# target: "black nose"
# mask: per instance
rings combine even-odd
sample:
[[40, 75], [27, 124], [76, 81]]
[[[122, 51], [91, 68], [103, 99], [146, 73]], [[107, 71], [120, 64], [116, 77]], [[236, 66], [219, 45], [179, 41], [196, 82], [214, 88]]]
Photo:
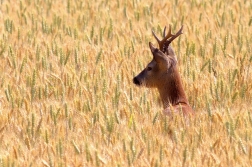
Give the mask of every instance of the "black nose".
[[141, 85], [140, 84], [139, 80], [135, 77], [133, 79], [133, 83], [137, 85]]

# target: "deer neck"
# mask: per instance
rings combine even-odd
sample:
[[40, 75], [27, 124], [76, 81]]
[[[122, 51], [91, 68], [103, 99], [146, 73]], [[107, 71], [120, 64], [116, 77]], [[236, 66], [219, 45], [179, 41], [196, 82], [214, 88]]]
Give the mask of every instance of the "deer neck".
[[183, 89], [182, 84], [179, 73], [176, 67], [171, 69], [170, 70], [165, 77], [166, 78], [164, 82], [163, 82], [158, 86], [158, 90], [160, 94], [160, 95], [164, 108], [166, 108], [170, 105], [176, 105], [180, 103], [188, 104], [188, 101], [185, 95], [185, 93]]

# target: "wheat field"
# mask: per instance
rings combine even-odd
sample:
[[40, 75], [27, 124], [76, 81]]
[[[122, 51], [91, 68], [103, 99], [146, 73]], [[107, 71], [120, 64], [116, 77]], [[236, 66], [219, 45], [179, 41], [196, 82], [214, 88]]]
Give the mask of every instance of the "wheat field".
[[[72, 0], [0, 0], [0, 99], [0, 167], [29, 166], [83, 166], [87, 167], [110, 166], [158, 166], [252, 166], [252, 107], [251, 103], [252, 83], [251, 71], [252, 55], [252, 0], [227, 1], [173, 0], [169, 1], [157, 0], [127, 0], [123, 1], [101, 0], [90, 1]], [[157, 90], [137, 87], [132, 83], [132, 79], [151, 61], [152, 56], [148, 46], [148, 41], [158, 45], [151, 33], [153, 29], [160, 38], [164, 26], [172, 25], [173, 34], [184, 24], [183, 34], [172, 43], [178, 60], [178, 66], [187, 96], [196, 113], [187, 124], [181, 114], [175, 114], [172, 120], [162, 114], [162, 107]]]

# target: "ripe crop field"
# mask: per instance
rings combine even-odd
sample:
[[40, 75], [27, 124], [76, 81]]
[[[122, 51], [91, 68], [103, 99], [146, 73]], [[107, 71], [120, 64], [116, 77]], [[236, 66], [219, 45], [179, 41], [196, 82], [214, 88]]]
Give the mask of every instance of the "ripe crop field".
[[[0, 167], [19, 166], [87, 166], [91, 167], [114, 166], [177, 166], [252, 166], [252, 160], [252, 62], [252, 0], [225, 1], [173, 0], [168, 1], [158, 0], [127, 0], [123, 1], [101, 0], [90, 1], [72, 0], [0, 0], [0, 149]], [[164, 115], [157, 90], [134, 86], [132, 79], [153, 59], [147, 42], [157, 43], [151, 33], [153, 29], [160, 38], [164, 27], [171, 24], [173, 34], [184, 24], [183, 34], [172, 43], [178, 62], [178, 67], [188, 99], [196, 114], [187, 123], [181, 114], [174, 114], [173, 120]]]

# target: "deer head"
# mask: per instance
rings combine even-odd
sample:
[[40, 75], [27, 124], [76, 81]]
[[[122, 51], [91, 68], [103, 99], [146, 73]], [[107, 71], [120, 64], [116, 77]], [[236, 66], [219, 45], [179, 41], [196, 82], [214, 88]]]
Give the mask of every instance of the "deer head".
[[170, 76], [174, 70], [173, 70], [176, 66], [177, 60], [175, 54], [173, 50], [169, 45], [172, 41], [182, 33], [183, 25], [181, 28], [178, 32], [174, 35], [171, 34], [171, 27], [170, 25], [168, 35], [165, 35], [166, 27], [164, 29], [163, 35], [164, 39], [160, 40], [159, 39], [153, 31], [152, 30], [153, 35], [156, 39], [159, 45], [159, 49], [154, 47], [154, 46], [150, 41], [149, 46], [151, 51], [153, 55], [153, 59], [141, 73], [132, 80], [135, 84], [140, 86], [143, 85], [147, 87], [156, 87], [160, 84], [161, 84], [164, 79], [163, 77], [166, 76]]
[[168, 48], [168, 53], [169, 51], [170, 55], [167, 55], [164, 53], [159, 49], [154, 47], [154, 46], [150, 41], [149, 46], [153, 56], [153, 58], [152, 60], [147, 66], [138, 76], [134, 77], [133, 81], [136, 85], [140, 86], [153, 87], [159, 87], [160, 84], [162, 84], [165, 76], [167, 77], [168, 75], [172, 73], [173, 69], [176, 65], [176, 61], [177, 62], [173, 51], [171, 47]]
[[175, 110], [178, 106], [182, 106], [182, 110], [186, 113], [192, 111], [191, 107], [190, 107], [184, 91], [182, 85], [178, 69], [177, 68], [177, 61], [176, 56], [173, 50], [169, 44], [182, 33], [183, 25], [181, 28], [175, 35], [171, 34], [171, 26], [167, 35], [165, 35], [166, 27], [164, 30], [163, 37], [162, 41], [158, 39], [154, 32], [152, 32], [157, 41], [159, 45], [159, 48], [156, 48], [150, 41], [149, 45], [153, 58], [151, 62], [146, 66], [146, 68], [135, 77], [133, 79], [134, 84], [139, 85], [137, 86], [153, 87], [157, 88], [159, 91], [163, 105], [166, 111], [168, 110], [169, 106], [174, 106]]

